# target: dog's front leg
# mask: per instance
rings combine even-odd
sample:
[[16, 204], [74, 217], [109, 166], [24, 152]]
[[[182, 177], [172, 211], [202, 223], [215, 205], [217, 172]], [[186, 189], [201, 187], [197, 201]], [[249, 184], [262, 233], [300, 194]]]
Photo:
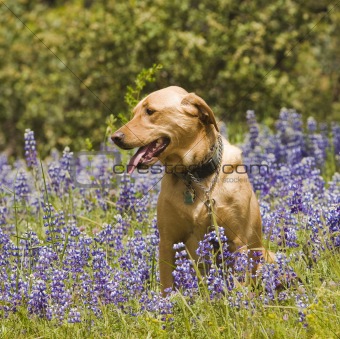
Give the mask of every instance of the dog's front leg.
[[175, 267], [175, 252], [173, 248], [173, 243], [167, 240], [163, 240], [161, 236], [159, 247], [159, 261], [160, 277], [161, 289], [163, 296], [166, 295], [165, 289], [173, 287], [173, 277], [172, 273]]

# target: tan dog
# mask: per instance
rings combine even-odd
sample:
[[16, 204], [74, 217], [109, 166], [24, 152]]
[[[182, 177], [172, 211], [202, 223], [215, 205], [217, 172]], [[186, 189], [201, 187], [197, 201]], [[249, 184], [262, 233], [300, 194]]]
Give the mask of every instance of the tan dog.
[[[219, 145], [220, 136], [213, 112], [203, 99], [178, 87], [173, 86], [152, 93], [135, 106], [133, 119], [112, 135], [112, 139], [120, 148], [127, 149], [140, 147], [129, 163], [129, 174], [137, 167], [154, 165], [159, 159], [169, 172], [163, 176], [157, 208], [158, 225], [160, 237], [159, 251], [160, 263], [160, 278], [163, 294], [165, 289], [173, 286], [174, 253], [173, 244], [180, 242], [184, 243], [192, 258], [197, 259], [196, 251], [199, 242], [212, 224], [206, 202], [208, 196], [213, 200], [214, 206], [212, 212], [219, 226], [224, 227], [231, 251], [261, 250], [265, 258], [271, 261], [274, 257], [263, 249], [261, 238], [261, 220], [259, 208], [255, 195], [248, 180], [247, 174], [237, 166], [242, 164], [241, 151], [226, 140], [220, 141], [224, 146]], [[211, 186], [216, 180], [216, 187]], [[192, 174], [187, 173], [188, 168]]]

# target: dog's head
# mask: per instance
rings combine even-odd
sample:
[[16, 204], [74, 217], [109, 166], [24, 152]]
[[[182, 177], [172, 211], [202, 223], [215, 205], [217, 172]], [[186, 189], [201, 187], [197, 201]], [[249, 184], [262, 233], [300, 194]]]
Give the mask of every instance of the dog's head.
[[[164, 163], [180, 163], [186, 165], [191, 165], [194, 159], [188, 153], [197, 141], [207, 137], [207, 132], [215, 128], [217, 132], [218, 129], [213, 112], [203, 99], [193, 93], [189, 93], [180, 87], [171, 86], [152, 93], [139, 102], [133, 111], [134, 115], [132, 119], [113, 134], [111, 138], [121, 148], [126, 149], [139, 148], [135, 155], [130, 159], [128, 172], [132, 173], [135, 168], [139, 166], [150, 166], [159, 160]], [[203, 145], [197, 146], [201, 150]]]

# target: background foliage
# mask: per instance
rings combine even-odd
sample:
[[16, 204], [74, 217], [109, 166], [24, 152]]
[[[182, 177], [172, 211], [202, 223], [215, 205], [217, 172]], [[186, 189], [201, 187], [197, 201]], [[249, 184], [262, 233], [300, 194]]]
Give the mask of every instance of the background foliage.
[[339, 3], [325, 0], [302, 1], [224, 0], [155, 0], [79, 1], [6, 0], [0, 4], [0, 146], [10, 154], [20, 153], [23, 145], [18, 141], [26, 128], [34, 129], [43, 154], [55, 146], [59, 148], [69, 145], [74, 149], [82, 148], [89, 137], [96, 146], [104, 139], [106, 118], [111, 114], [115, 116], [129, 113], [124, 98], [126, 90], [143, 68], [148, 68], [155, 64], [162, 64], [163, 68], [158, 74], [155, 82], [146, 87], [145, 92], [174, 84], [179, 85], [202, 96], [226, 123], [244, 121], [246, 109], [255, 109], [259, 118], [270, 124], [282, 106], [296, 108], [305, 117], [312, 115], [321, 120], [334, 119], [340, 112], [340, 49], [339, 45], [340, 27]]

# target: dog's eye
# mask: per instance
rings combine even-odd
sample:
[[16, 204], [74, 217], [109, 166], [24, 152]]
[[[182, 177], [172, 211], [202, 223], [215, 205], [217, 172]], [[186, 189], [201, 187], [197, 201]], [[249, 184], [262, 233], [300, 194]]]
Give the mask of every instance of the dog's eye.
[[152, 115], [155, 111], [149, 108], [148, 109], [147, 107], [146, 112], [148, 115]]

